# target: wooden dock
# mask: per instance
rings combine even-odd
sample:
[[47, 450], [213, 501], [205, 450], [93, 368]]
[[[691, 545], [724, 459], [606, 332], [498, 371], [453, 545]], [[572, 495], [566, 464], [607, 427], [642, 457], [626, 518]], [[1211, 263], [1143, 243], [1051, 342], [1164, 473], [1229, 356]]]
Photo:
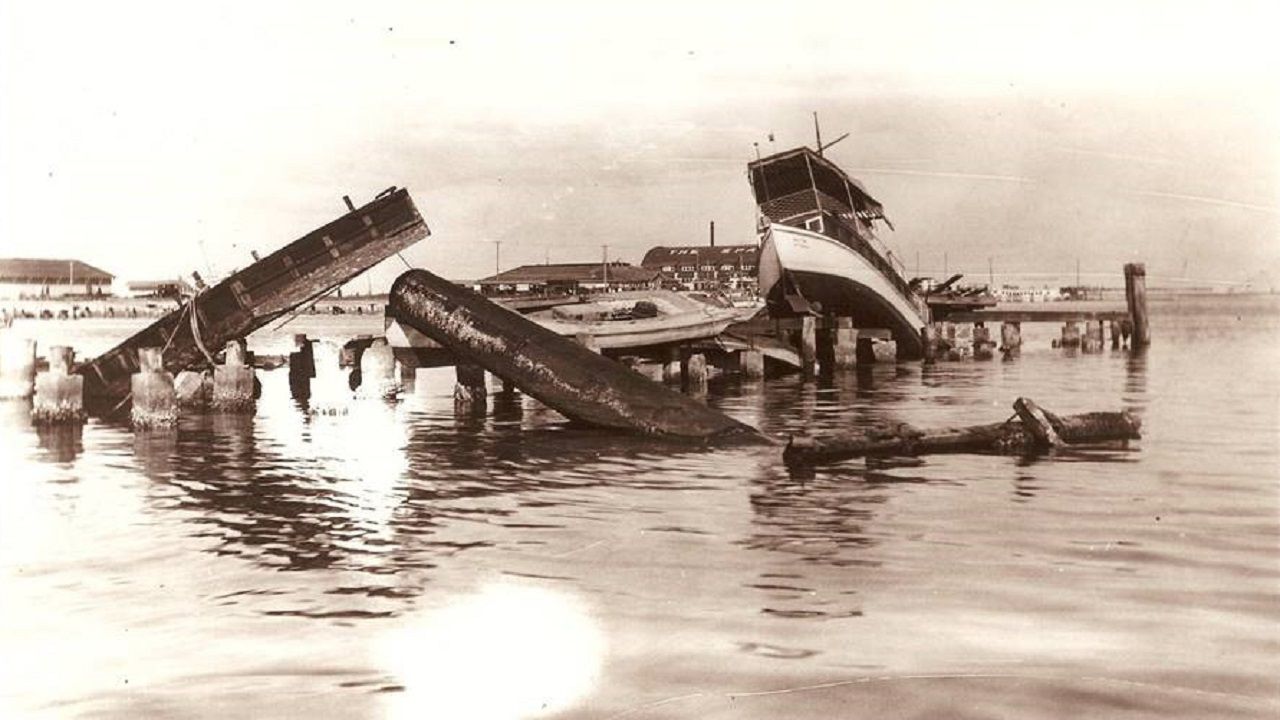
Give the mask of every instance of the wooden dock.
[[1002, 303], [984, 309], [953, 312], [946, 317], [948, 321], [956, 323], [999, 322], [1020, 322], [1117, 321], [1128, 320], [1130, 313], [1125, 303], [1104, 301], [1060, 301], [1056, 302]]

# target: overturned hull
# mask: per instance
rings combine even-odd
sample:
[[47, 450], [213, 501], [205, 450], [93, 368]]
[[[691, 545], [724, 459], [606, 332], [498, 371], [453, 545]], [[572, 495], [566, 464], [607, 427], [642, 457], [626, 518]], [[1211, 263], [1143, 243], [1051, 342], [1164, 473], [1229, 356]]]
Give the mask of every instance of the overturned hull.
[[325, 225], [226, 278], [104, 354], [78, 366], [77, 371], [85, 377], [85, 398], [95, 410], [109, 409], [129, 396], [131, 375], [138, 371], [137, 349], [143, 347], [163, 347], [163, 369], [173, 373], [207, 362], [206, 353], [217, 353], [227, 342], [242, 338], [305, 303], [318, 298], [430, 233], [406, 189], [391, 189], [365, 205]]
[[599, 427], [640, 432], [645, 434], [698, 440], [725, 437], [760, 438], [759, 432], [693, 399], [662, 386], [475, 293], [422, 270], [411, 270], [401, 275], [393, 285], [388, 303], [391, 315], [451, 350], [461, 360], [479, 365], [572, 420]]

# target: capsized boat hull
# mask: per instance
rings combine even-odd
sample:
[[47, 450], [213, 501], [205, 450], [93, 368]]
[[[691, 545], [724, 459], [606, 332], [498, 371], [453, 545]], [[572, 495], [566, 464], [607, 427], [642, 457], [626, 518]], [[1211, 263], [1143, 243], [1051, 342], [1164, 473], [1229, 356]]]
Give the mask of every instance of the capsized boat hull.
[[774, 317], [800, 314], [809, 311], [853, 318], [854, 326], [862, 328], [885, 328], [891, 332], [903, 357], [918, 357], [922, 351], [920, 331], [927, 323], [927, 312], [916, 299], [905, 296], [863, 256], [847, 246], [823, 235], [798, 228], [774, 223], [770, 228], [761, 251], [759, 266], [759, 281], [771, 313]]

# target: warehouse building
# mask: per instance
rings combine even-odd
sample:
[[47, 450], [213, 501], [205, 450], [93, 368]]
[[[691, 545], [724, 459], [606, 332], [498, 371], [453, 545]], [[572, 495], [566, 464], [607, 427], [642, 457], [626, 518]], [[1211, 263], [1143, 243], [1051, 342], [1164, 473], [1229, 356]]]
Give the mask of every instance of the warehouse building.
[[0, 259], [0, 298], [11, 299], [25, 299], [78, 296], [85, 297], [110, 295], [114, 275], [78, 260], [18, 258]]
[[661, 272], [671, 288], [682, 290], [731, 292], [754, 291], [758, 284], [758, 259], [759, 248], [755, 245], [733, 245], [725, 246], [710, 245], [706, 246], [654, 247], [647, 252], [641, 263], [644, 268]]
[[580, 263], [524, 265], [477, 281], [481, 293], [487, 295], [536, 294], [550, 295], [571, 294], [587, 291], [595, 292], [650, 289], [657, 288], [661, 285], [660, 272], [620, 262], [603, 263]]

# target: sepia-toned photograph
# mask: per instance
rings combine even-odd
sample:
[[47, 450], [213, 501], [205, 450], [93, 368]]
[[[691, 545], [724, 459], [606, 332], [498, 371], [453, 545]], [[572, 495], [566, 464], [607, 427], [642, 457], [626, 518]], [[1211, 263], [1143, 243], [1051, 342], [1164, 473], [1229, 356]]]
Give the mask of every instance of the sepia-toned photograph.
[[1280, 717], [1280, 40], [1280, 11], [1244, 0], [793, 2], [122, 2], [0, 4], [0, 718], [665, 719], [1155, 720]]

